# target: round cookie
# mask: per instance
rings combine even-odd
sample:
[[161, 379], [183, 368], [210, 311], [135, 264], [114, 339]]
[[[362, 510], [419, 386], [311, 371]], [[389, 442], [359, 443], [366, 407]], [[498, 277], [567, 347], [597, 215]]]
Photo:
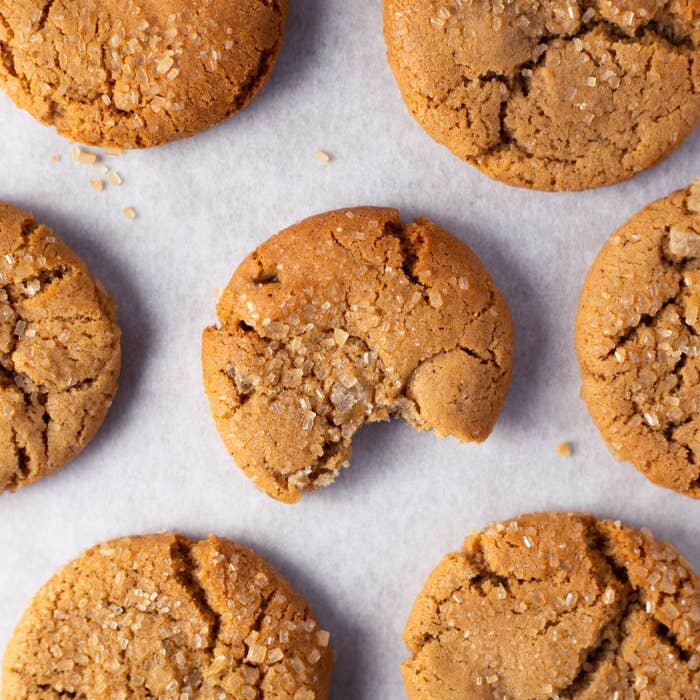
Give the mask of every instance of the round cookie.
[[329, 484], [350, 459], [352, 436], [366, 423], [401, 417], [417, 429], [434, 430], [438, 436], [452, 435], [463, 441], [483, 441], [490, 433], [502, 407], [511, 374], [513, 330], [507, 305], [481, 262], [467, 246], [426, 218], [404, 225], [394, 209], [364, 207], [327, 213], [309, 218], [271, 238], [246, 258], [233, 276], [218, 304], [219, 327], [208, 327], [203, 334], [203, 366], [205, 386], [219, 433], [241, 469], [263, 490], [280, 501], [298, 502], [301, 492]]
[[106, 0], [88, 5], [78, 0], [0, 0], [0, 84], [16, 104], [44, 123], [55, 126], [61, 135], [90, 145], [129, 148], [156, 146], [203, 131], [243, 108], [254, 97], [271, 72], [282, 42], [288, 7], [287, 0], [212, 0], [193, 4], [184, 0]]
[[546, 190], [579, 190], [620, 182], [655, 164], [679, 145], [700, 122], [700, 6], [696, 0], [680, 0], [674, 3], [651, 0], [518, 0], [514, 2], [463, 0], [384, 0], [384, 22], [389, 61], [408, 108], [430, 136], [485, 173], [508, 184]]
[[583, 287], [576, 322], [575, 338], [582, 376], [582, 395], [600, 432], [616, 456], [631, 463], [654, 482], [695, 498], [700, 497], [700, 335], [700, 179], [694, 184], [646, 207], [614, 233], [602, 248], [588, 274]]
[[462, 551], [448, 555], [430, 575], [411, 612], [403, 636], [412, 656], [401, 666], [409, 700], [527, 699], [674, 698], [678, 700], [700, 697], [700, 580], [672, 546], [660, 543], [646, 530], [638, 531], [609, 520], [598, 521], [593, 516], [551, 512], [524, 516], [493, 526], [466, 539]]
[[214, 536], [198, 542], [172, 533], [119, 539], [93, 547], [56, 574], [35, 596], [12, 635], [3, 660], [3, 700], [72, 697], [97, 698], [172, 698], [196, 700], [254, 699], [297, 700], [326, 700], [333, 660], [328, 631], [321, 630], [304, 600], [276, 570], [250, 550]]
[[17, 489], [57, 470], [81, 451], [93, 437], [104, 420], [116, 392], [121, 360], [120, 335], [114, 302], [91, 276], [84, 262], [46, 227], [36, 223], [31, 215], [8, 204], [0, 203], [0, 417], [0, 492]]

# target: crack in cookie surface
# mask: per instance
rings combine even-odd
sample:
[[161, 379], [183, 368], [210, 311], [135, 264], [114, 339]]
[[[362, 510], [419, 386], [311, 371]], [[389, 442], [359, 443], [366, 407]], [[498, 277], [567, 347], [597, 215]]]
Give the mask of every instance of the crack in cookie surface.
[[408, 107], [427, 132], [457, 155], [506, 183], [541, 189], [582, 189], [624, 180], [661, 159], [682, 142], [700, 122], [700, 76], [696, 58], [700, 43], [700, 12], [693, 2], [672, 3], [641, 0], [606, 2], [520, 0], [506, 3], [496, 0], [385, 0], [385, 32], [390, 63]]
[[8, 205], [0, 204], [0, 414], [3, 418], [0, 429], [5, 449], [0, 451], [0, 491], [16, 489], [58, 469], [81, 450], [92, 437], [104, 418], [116, 391], [120, 362], [120, 334], [113, 302], [90, 276], [85, 264], [45, 227], [37, 225], [30, 215]]
[[[573, 698], [631, 697], [693, 697], [700, 689], [700, 594], [696, 575], [672, 547], [657, 542], [650, 533], [576, 514], [541, 513], [494, 525], [468, 538], [461, 552], [447, 556], [428, 579], [411, 612], [404, 636], [412, 656], [402, 666], [410, 700], [439, 697], [445, 700], [473, 698]], [[672, 628], [670, 636], [663, 631], [670, 624]]]
[[[277, 698], [289, 700], [326, 699], [333, 656], [327, 631], [321, 630], [305, 602], [275, 570], [252, 551], [213, 536], [199, 542], [177, 535], [166, 534], [119, 539], [93, 548], [59, 572], [34, 598], [14, 633], [3, 662], [3, 699], [36, 697], [44, 691], [56, 697], [101, 697], [116, 694], [131, 698], [173, 697], [206, 700], [230, 698]], [[54, 619], [61, 619], [63, 624], [50, 626]]]
[[243, 108], [254, 97], [270, 74], [280, 48], [287, 15], [287, 2], [269, 3], [258, 0], [214, 1], [191, 6], [179, 0], [169, 0], [165, 5], [148, 0], [133, 1], [111, 0], [89, 7], [75, 0], [17, 3], [0, 0], [0, 83], [16, 103], [42, 122], [54, 125], [63, 134], [88, 144], [126, 148], [154, 146], [204, 130]]
[[404, 226], [394, 210], [362, 208], [319, 215], [279, 234], [250, 255], [234, 275], [217, 308], [222, 328], [208, 328], [204, 334], [203, 359], [206, 388], [220, 433], [241, 468], [268, 493], [283, 500], [297, 501], [301, 491], [328, 484], [348, 462], [353, 435], [366, 423], [400, 417], [419, 428], [457, 436], [463, 440], [483, 440], [491, 430], [502, 405], [510, 375], [512, 352], [512, 326], [505, 302], [480, 262], [467, 247], [426, 219]]
[[700, 496], [700, 442], [698, 438], [700, 397], [697, 387], [700, 376], [700, 262], [693, 245], [700, 246], [700, 182], [647, 207], [611, 236], [591, 268], [582, 291], [576, 327], [576, 340], [583, 380], [583, 396], [603, 436], [616, 454], [632, 463], [654, 481], [695, 497]]

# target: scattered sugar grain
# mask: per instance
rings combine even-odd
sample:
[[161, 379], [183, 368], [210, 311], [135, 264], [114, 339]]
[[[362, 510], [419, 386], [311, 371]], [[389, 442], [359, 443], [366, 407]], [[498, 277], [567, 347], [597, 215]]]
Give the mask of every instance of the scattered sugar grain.
[[331, 156], [326, 152], [322, 150], [318, 150], [314, 153], [314, 157], [320, 162], [325, 165], [331, 161]]

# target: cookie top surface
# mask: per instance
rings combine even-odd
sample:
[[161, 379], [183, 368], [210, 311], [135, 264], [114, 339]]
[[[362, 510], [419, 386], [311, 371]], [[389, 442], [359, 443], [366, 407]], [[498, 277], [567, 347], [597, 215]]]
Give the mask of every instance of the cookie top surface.
[[431, 573], [412, 610], [403, 635], [412, 655], [401, 667], [410, 700], [459, 700], [483, 698], [535, 699], [558, 698], [700, 698], [700, 582], [688, 564], [672, 547], [656, 541], [650, 533], [586, 515], [540, 512], [495, 525], [467, 539], [461, 552], [450, 554]]
[[512, 360], [513, 328], [506, 303], [481, 262], [467, 246], [426, 218], [404, 226], [395, 210], [368, 207], [325, 213], [306, 220], [274, 236], [247, 257], [235, 273], [217, 305], [220, 327], [206, 328], [203, 338], [203, 363], [205, 384], [218, 430], [239, 466], [258, 486], [274, 497], [291, 503], [299, 499], [302, 491], [328, 484], [349, 460], [352, 437], [364, 423], [400, 417], [419, 429], [433, 429], [439, 436], [452, 435], [463, 441], [486, 439], [499, 415], [509, 383]]
[[72, 697], [103, 698], [184, 698], [208, 700], [238, 699], [326, 700], [333, 660], [328, 631], [321, 630], [307, 605], [280, 574], [252, 551], [229, 541], [210, 536], [206, 541], [193, 541], [173, 533], [120, 539], [93, 547], [61, 570], [36, 595], [14, 631], [3, 660], [3, 700]]
[[512, 3], [496, 0], [385, 0], [385, 31], [389, 60], [409, 110], [432, 137], [490, 176], [509, 184], [547, 190], [577, 190], [611, 184], [628, 178], [659, 161], [681, 143], [700, 122], [700, 3], [696, 0], [516, 0]]
[[602, 435], [616, 456], [631, 462], [652, 481], [693, 497], [700, 497], [700, 440], [695, 434], [700, 428], [700, 393], [697, 388], [700, 367], [700, 179], [691, 186], [649, 205], [617, 230], [604, 245], [589, 272], [583, 287], [577, 316], [575, 336], [583, 382], [582, 395]]
[[0, 84], [20, 107], [69, 138], [92, 145], [131, 148], [158, 145], [205, 130], [244, 107], [252, 99], [270, 74], [281, 44], [287, 13], [287, 0], [209, 0], [194, 4], [181, 0], [109, 0], [88, 4], [75, 0], [0, 0]]
[[114, 302], [91, 276], [84, 262], [46, 227], [36, 223], [31, 214], [0, 202], [0, 417], [0, 492], [19, 488], [56, 470], [81, 451], [92, 438], [103, 421], [116, 392], [121, 360], [120, 335]]

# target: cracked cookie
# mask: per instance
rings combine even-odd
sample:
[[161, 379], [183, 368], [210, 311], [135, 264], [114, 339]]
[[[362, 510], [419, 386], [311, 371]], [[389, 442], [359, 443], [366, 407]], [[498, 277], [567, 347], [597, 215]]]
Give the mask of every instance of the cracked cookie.
[[461, 552], [450, 554], [431, 573], [410, 614], [403, 636], [412, 656], [401, 667], [410, 700], [464, 700], [481, 698], [538, 699], [554, 698], [687, 699], [700, 697], [700, 582], [690, 566], [673, 547], [659, 542], [646, 530], [639, 531], [608, 520], [598, 520], [588, 515], [550, 512], [524, 516], [495, 525], [467, 538]]
[[114, 302], [91, 276], [84, 262], [45, 226], [37, 224], [31, 214], [0, 202], [0, 418], [0, 492], [17, 489], [57, 470], [81, 451], [93, 437], [104, 420], [116, 392], [121, 360], [120, 335]]
[[700, 122], [700, 4], [692, 0], [384, 0], [384, 24], [389, 60], [408, 109], [434, 139], [491, 177], [512, 185], [547, 190], [578, 190], [617, 183], [656, 163], [681, 144]]
[[463, 441], [483, 441], [490, 433], [501, 409], [511, 374], [513, 330], [507, 304], [480, 261], [467, 246], [426, 218], [404, 225], [395, 210], [366, 207], [326, 213], [310, 218], [274, 236], [247, 257], [235, 273], [218, 304], [219, 327], [209, 327], [203, 333], [203, 367], [205, 386], [219, 433], [241, 469], [266, 493], [285, 502], [298, 502], [301, 492], [329, 484], [349, 461], [352, 437], [364, 424], [399, 417], [418, 429], [434, 430], [438, 436], [452, 435]]
[[119, 539], [93, 547], [56, 574], [35, 596], [9, 641], [3, 662], [2, 698], [6, 700], [74, 698], [177, 698], [181, 700], [266, 700], [326, 700], [333, 661], [328, 632], [320, 628], [304, 600], [276, 570], [250, 550], [212, 535], [206, 540], [194, 541], [173, 533]]
[[45, 124], [52, 125], [65, 137], [91, 145], [131, 148], [156, 146], [203, 131], [243, 108], [252, 99], [270, 75], [282, 42], [287, 13], [287, 0], [210, 0], [193, 4], [182, 0], [111, 0], [88, 4], [75, 0], [0, 0], [0, 84], [16, 104]]
[[585, 279], [576, 320], [575, 340], [582, 374], [582, 395], [602, 436], [617, 457], [630, 462], [652, 481], [697, 499], [700, 495], [700, 268], [700, 181], [644, 208], [614, 233], [602, 248]]

